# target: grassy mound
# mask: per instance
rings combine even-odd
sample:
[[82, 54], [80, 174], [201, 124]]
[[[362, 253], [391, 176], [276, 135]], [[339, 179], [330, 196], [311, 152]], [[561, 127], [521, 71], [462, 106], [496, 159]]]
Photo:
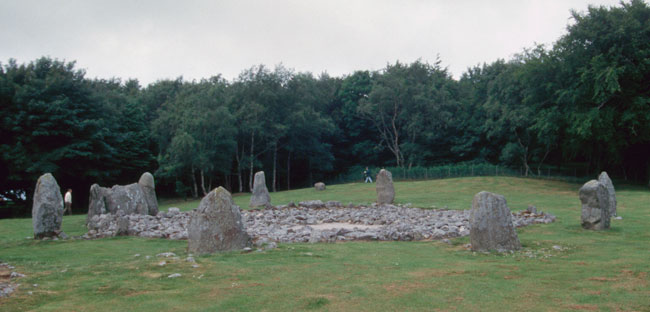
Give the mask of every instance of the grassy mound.
[[[31, 219], [0, 220], [0, 261], [8, 262], [27, 276], [18, 280], [21, 286], [12, 297], [0, 299], [0, 311], [29, 310], [113, 311], [118, 310], [220, 310], [363, 310], [528, 310], [647, 310], [650, 296], [650, 230], [650, 192], [642, 188], [622, 186], [617, 187], [618, 211], [624, 220], [613, 220], [611, 230], [602, 232], [585, 231], [580, 226], [580, 204], [577, 194], [580, 185], [540, 180], [500, 177], [481, 177], [395, 183], [397, 201], [419, 207], [469, 209], [474, 193], [485, 190], [505, 195], [511, 210], [521, 210], [531, 204], [558, 217], [556, 223], [519, 228], [518, 233], [524, 249], [514, 254], [481, 254], [465, 250], [466, 238], [454, 239], [452, 246], [436, 241], [414, 242], [361, 242], [326, 244], [284, 244], [270, 251], [246, 253], [233, 252], [195, 258], [199, 266], [193, 269], [191, 262], [185, 262], [187, 242], [127, 237], [96, 240], [36, 241], [26, 238], [32, 236]], [[360, 203], [371, 203], [375, 198], [374, 185], [359, 183], [329, 186], [324, 192], [306, 189], [271, 194], [274, 204], [313, 199]], [[70, 235], [83, 235], [85, 215], [65, 216], [63, 230]], [[177, 206], [184, 210], [195, 208], [199, 201], [187, 202], [161, 201], [161, 207]], [[237, 194], [234, 200], [242, 207], [247, 207], [249, 196]], [[170, 251], [176, 253], [180, 259], [158, 258], [156, 254]], [[166, 278], [172, 273], [181, 273], [181, 278]], [[164, 267], [157, 264], [164, 260], [168, 263]]]

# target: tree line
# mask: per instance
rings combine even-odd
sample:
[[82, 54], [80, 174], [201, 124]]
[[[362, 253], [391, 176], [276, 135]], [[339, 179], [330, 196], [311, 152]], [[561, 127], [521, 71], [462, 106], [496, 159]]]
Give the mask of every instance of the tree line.
[[342, 77], [293, 71], [281, 65], [271, 68], [261, 65], [251, 67], [230, 81], [218, 75], [202, 80], [160, 80], [143, 88], [137, 80], [90, 79], [72, 63], [44, 57], [23, 65], [12, 60], [0, 65], [0, 193], [26, 212], [37, 177], [51, 171], [63, 187], [73, 189], [81, 203], [74, 208], [84, 212], [90, 184], [134, 183], [142, 172], [149, 171], [156, 175], [157, 190], [161, 195], [199, 197], [221, 184], [233, 192], [250, 191], [255, 170], [265, 170], [271, 191], [301, 187], [367, 166], [423, 167], [459, 163], [489, 163], [521, 168], [525, 175], [539, 174], [544, 167], [583, 166], [588, 173], [607, 170], [618, 178], [648, 182], [650, 168], [650, 9], [644, 1], [634, 0], [616, 7], [590, 7], [586, 13], [575, 13], [566, 33], [550, 47], [540, 45], [523, 50], [513, 58], [471, 67], [456, 81], [440, 62], [389, 63], [379, 71], [357, 71]]

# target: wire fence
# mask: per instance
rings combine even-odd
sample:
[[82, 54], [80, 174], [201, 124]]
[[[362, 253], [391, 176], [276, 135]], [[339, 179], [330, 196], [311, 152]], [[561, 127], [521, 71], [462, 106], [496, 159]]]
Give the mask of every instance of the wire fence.
[[[382, 167], [391, 172], [394, 181], [428, 180], [464, 177], [495, 176], [523, 177], [558, 180], [576, 183], [582, 183], [588, 180], [596, 178], [597, 174], [589, 172], [586, 168], [575, 167], [557, 168], [549, 167], [531, 168], [527, 176], [523, 167], [518, 168], [514, 168], [501, 165], [496, 165], [484, 163], [474, 164], [460, 164], [445, 165], [430, 167], [413, 167], [409, 168], [391, 167]], [[349, 169], [348, 173], [339, 175], [335, 178], [330, 180], [328, 184], [338, 184], [363, 181], [365, 177], [363, 173], [366, 167], [356, 166]], [[381, 168], [374, 167], [370, 167], [371, 176], [374, 181], [377, 174]]]

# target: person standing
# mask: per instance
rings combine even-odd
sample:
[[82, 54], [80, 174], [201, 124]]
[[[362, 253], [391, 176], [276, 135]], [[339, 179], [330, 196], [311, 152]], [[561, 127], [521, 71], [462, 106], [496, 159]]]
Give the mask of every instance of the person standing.
[[365, 182], [363, 183], [372, 183], [371, 171], [370, 171], [367, 166], [366, 168], [363, 173], [364, 173], [365, 177]]
[[70, 189], [68, 189], [64, 197], [64, 202], [65, 206], [64, 213], [64, 215], [67, 210], [69, 213], [69, 215], [71, 215], [72, 195], [72, 190]]

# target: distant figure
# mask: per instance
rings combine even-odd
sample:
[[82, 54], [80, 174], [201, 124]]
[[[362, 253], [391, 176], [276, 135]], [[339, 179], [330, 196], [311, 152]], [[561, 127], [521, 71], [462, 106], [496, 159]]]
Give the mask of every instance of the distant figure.
[[69, 213], [69, 215], [71, 215], [72, 195], [72, 190], [70, 189], [69, 188], [65, 194], [64, 199], [65, 206], [64, 213], [64, 215], [67, 210]]
[[363, 183], [372, 183], [373, 181], [371, 175], [371, 171], [370, 171], [367, 166], [363, 173], [365, 177], [365, 182]]

